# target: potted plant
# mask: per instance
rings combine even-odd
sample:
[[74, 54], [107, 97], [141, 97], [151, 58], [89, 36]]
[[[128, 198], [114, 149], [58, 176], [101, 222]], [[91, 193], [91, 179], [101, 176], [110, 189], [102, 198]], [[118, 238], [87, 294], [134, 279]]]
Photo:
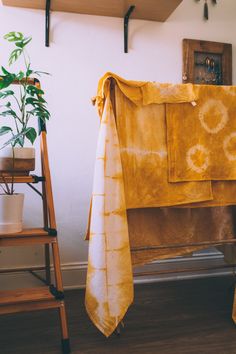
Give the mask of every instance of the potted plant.
[[[37, 118], [44, 121], [51, 116], [46, 107], [46, 102], [43, 97], [44, 91], [32, 84], [35, 77], [45, 72], [32, 70], [30, 58], [26, 50], [27, 45], [31, 42], [32, 37], [25, 37], [21, 32], [11, 32], [3, 36], [6, 40], [14, 44], [15, 48], [10, 54], [9, 59], [9, 67], [20, 58], [23, 60], [23, 68], [16, 73], [12, 73], [4, 67], [1, 67], [2, 75], [0, 73], [0, 116], [5, 117], [8, 124], [0, 126], [0, 136], [6, 135], [10, 136], [3, 146], [0, 152], [0, 171], [5, 172], [14, 172], [14, 174], [27, 174], [35, 168], [35, 152], [33, 147], [24, 147], [27, 140], [33, 145], [37, 135], [35, 128], [30, 125], [32, 118]], [[19, 85], [14, 84], [18, 81]], [[14, 169], [13, 166], [13, 159], [14, 161]]]
[[22, 227], [24, 195], [23, 193], [14, 193], [14, 179], [13, 175], [11, 183], [7, 183], [6, 178], [3, 174], [2, 176], [3, 183], [0, 184], [3, 193], [0, 194], [0, 234], [7, 234], [14, 233], [22, 231]]
[[[25, 37], [21, 32], [10, 32], [3, 37], [14, 44], [15, 48], [10, 54], [9, 61], [9, 67], [21, 57], [23, 60], [23, 69], [14, 74], [8, 69], [1, 67], [2, 73], [0, 76], [0, 117], [7, 122], [7, 126], [1, 123], [0, 128], [0, 136], [8, 136], [0, 149], [0, 177], [1, 181], [0, 185], [1, 189], [0, 194], [0, 234], [5, 234], [19, 232], [22, 230], [22, 219], [24, 195], [20, 193], [15, 193], [14, 188], [14, 179], [17, 174], [24, 175], [35, 169], [35, 151], [33, 147], [24, 147], [27, 140], [33, 145], [38, 134], [34, 127], [31, 126], [31, 121], [36, 118], [43, 121], [49, 119], [50, 115], [46, 107], [46, 102], [43, 97], [44, 93], [41, 89], [33, 84], [35, 76], [39, 76], [44, 72], [32, 70], [30, 59], [26, 51], [26, 46], [31, 42], [31, 37]], [[19, 85], [14, 85], [17, 81]]]

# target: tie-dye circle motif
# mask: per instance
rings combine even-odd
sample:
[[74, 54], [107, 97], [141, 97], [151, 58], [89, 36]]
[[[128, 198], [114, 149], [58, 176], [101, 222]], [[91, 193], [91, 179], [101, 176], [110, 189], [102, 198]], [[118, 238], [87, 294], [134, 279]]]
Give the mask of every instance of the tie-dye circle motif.
[[[204, 103], [199, 112], [199, 119], [202, 126], [208, 133], [215, 134], [222, 130], [228, 121], [229, 117], [228, 116], [228, 110], [220, 100], [213, 99], [209, 99]], [[206, 117], [208, 117], [209, 121], [209, 122], [206, 121]]]
[[202, 173], [203, 172], [208, 168], [209, 164], [209, 152], [207, 148], [200, 144], [196, 144], [188, 150], [186, 158], [187, 162], [188, 165], [190, 169], [198, 173]]

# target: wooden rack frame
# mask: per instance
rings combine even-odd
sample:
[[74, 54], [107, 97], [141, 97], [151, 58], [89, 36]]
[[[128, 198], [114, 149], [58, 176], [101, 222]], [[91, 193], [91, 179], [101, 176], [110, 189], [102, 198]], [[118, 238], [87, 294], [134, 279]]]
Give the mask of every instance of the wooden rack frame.
[[[12, 290], [8, 291], [0, 291], [0, 314], [14, 313], [49, 309], [53, 308], [58, 309], [60, 319], [62, 340], [61, 341], [63, 354], [70, 354], [70, 348], [68, 330], [65, 306], [60, 261], [59, 250], [57, 236], [57, 230], [50, 173], [47, 144], [47, 140], [46, 123], [39, 119], [40, 144], [41, 156], [41, 169], [42, 173], [40, 177], [32, 175], [26, 176], [14, 176], [14, 183], [26, 183], [42, 197], [43, 219], [43, 227], [30, 229], [26, 229], [19, 233], [3, 235], [0, 235], [0, 247], [23, 246], [38, 244], [44, 245], [45, 253], [45, 265], [43, 268], [45, 271], [45, 280], [37, 275], [34, 268], [25, 268], [24, 270], [29, 272], [44, 282], [45, 285], [43, 287]], [[55, 287], [51, 282], [50, 246], [52, 250], [52, 254], [55, 278]], [[36, 79], [34, 80], [30, 79], [27, 81], [40, 89], [40, 82]], [[42, 183], [42, 192], [40, 192], [31, 184]], [[10, 175], [9, 181], [13, 178]], [[13, 82], [19, 84], [22, 82]], [[0, 176], [0, 183], [2, 179]]]

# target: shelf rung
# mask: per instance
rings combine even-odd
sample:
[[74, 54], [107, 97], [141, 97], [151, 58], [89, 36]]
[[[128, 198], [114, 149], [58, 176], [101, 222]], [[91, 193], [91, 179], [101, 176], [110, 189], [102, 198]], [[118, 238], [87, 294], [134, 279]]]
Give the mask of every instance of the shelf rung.
[[55, 299], [53, 295], [51, 293], [48, 287], [44, 286], [45, 287], [19, 289], [15, 290], [0, 291], [0, 305], [13, 304], [25, 302], [42, 301]]
[[[38, 176], [32, 175], [28, 175], [26, 176], [14, 176], [14, 183], [36, 183], [43, 178]], [[4, 178], [7, 183], [11, 183], [12, 181], [12, 177], [10, 176], [4, 176]], [[0, 175], [0, 183], [3, 183], [3, 179]]]
[[60, 308], [61, 304], [60, 300], [56, 300], [54, 296], [51, 293], [48, 287], [40, 287], [36, 288], [29, 288], [13, 290], [4, 291], [0, 291], [0, 314], [14, 313], [19, 312], [23, 312], [37, 310], [53, 308]]
[[52, 235], [49, 235], [48, 231], [46, 231], [42, 228], [34, 228], [30, 229], [26, 229], [21, 232], [17, 233], [2, 235], [0, 235], [0, 247], [17, 246], [21, 246], [35, 244], [47, 244], [56, 242], [56, 236]]
[[5, 238], [22, 237], [40, 236], [46, 236], [48, 235], [48, 231], [47, 231], [42, 228], [27, 228], [29, 229], [25, 229], [20, 232], [16, 233], [8, 234], [4, 235], [0, 235], [0, 239]]

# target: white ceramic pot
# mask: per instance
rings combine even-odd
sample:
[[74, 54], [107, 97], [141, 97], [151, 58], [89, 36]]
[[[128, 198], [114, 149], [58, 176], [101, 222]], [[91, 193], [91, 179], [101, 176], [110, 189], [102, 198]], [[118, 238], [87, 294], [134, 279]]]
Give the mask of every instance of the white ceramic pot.
[[23, 213], [24, 194], [20, 193], [18, 194], [9, 195], [5, 194], [0, 194], [0, 234], [9, 234], [18, 232], [22, 231]]
[[7, 147], [1, 150], [0, 151], [0, 171], [4, 172], [8, 172], [20, 174], [27, 174], [35, 169], [35, 149], [32, 147], [20, 147], [14, 148], [10, 147]]

